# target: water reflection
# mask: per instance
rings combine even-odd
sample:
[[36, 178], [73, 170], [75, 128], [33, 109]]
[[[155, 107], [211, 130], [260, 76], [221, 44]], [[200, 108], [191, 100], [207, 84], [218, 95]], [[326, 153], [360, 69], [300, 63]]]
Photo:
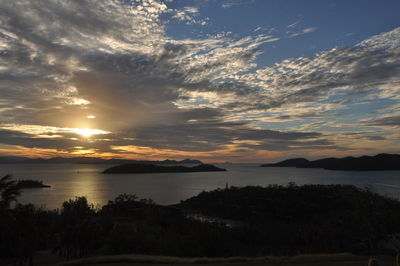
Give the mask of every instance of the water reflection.
[[300, 184], [352, 184], [362, 188], [369, 186], [374, 192], [400, 199], [400, 171], [361, 172], [353, 171], [330, 171], [319, 169], [273, 168], [263, 168], [256, 165], [246, 164], [239, 165], [231, 164], [218, 166], [229, 169], [227, 172], [185, 173], [143, 174], [122, 174], [114, 175], [100, 173], [110, 165], [58, 164], [26, 164], [20, 165], [0, 164], [0, 175], [11, 173], [17, 179], [37, 179], [51, 185], [52, 189], [33, 189], [24, 191], [21, 198], [21, 202], [31, 202], [37, 205], [44, 205], [50, 208], [59, 208], [63, 202], [76, 196], [87, 196], [88, 200], [96, 205], [102, 205], [122, 193], [135, 194], [140, 198], [150, 198], [160, 204], [173, 204], [190, 197], [196, 195], [202, 191], [207, 191], [219, 188], [224, 188], [227, 182], [230, 186], [258, 185], [263, 186], [271, 184], [286, 184], [291, 181]]
[[76, 175], [72, 175], [70, 179], [67, 182], [70, 184], [66, 184], [70, 191], [68, 194], [78, 196], [84, 196], [94, 202], [100, 202], [102, 197], [102, 192], [105, 189], [101, 186], [105, 184], [99, 180], [93, 172], [84, 172], [78, 171]]

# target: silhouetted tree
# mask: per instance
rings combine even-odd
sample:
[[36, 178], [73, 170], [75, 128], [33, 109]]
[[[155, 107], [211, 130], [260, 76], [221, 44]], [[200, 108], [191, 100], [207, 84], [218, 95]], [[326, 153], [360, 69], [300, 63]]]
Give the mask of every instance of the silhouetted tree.
[[11, 175], [7, 175], [0, 179], [0, 192], [1, 196], [0, 201], [0, 258], [7, 258], [13, 261], [14, 265], [33, 265], [33, 255], [35, 251], [35, 240], [38, 236], [35, 234], [34, 209], [34, 205], [22, 205], [18, 204], [11, 210], [11, 202], [17, 202], [17, 198], [20, 194], [20, 189], [17, 184], [17, 182], [13, 180]]
[[18, 188], [17, 183], [14, 179], [13, 181], [11, 175], [6, 175], [0, 179], [0, 192], [1, 196], [0, 201], [0, 208], [6, 209], [10, 208], [10, 204], [17, 201], [17, 197], [20, 195], [21, 191], [19, 187]]
[[86, 197], [77, 197], [73, 200], [66, 201], [62, 204], [61, 215], [63, 229], [58, 247], [56, 249], [60, 255], [69, 258], [77, 258], [85, 256], [89, 254], [101, 246], [101, 227], [95, 220], [95, 210], [93, 204], [89, 204]]

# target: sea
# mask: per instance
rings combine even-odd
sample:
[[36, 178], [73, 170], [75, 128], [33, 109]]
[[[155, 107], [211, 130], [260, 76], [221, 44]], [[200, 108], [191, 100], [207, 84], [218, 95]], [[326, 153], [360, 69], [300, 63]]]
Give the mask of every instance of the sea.
[[30, 189], [24, 189], [18, 201], [22, 203], [32, 203], [39, 207], [50, 209], [61, 208], [63, 202], [78, 196], [85, 196], [94, 206], [99, 208], [122, 193], [134, 194], [140, 198], [151, 199], [158, 204], [167, 205], [174, 204], [206, 191], [233, 186], [241, 187], [246, 186], [267, 186], [273, 184], [283, 185], [293, 182], [299, 185], [306, 184], [351, 184], [363, 189], [367, 188], [382, 195], [400, 200], [400, 171], [338, 171], [319, 169], [283, 168], [279, 167], [259, 167], [259, 164], [214, 164], [217, 166], [228, 170], [224, 172], [172, 173], [144, 174], [105, 174], [101, 172], [112, 165], [101, 164], [0, 164], [0, 178], [6, 174], [12, 174], [15, 179], [31, 179], [40, 180], [51, 186], [50, 188]]

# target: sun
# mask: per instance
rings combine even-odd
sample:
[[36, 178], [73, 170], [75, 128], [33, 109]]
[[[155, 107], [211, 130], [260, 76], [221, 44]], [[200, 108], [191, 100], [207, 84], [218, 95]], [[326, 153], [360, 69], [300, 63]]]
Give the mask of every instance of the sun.
[[75, 131], [76, 133], [81, 135], [85, 137], [89, 137], [93, 135], [93, 133], [91, 129], [76, 129]]
[[94, 135], [102, 134], [106, 134], [110, 132], [96, 129], [80, 128], [72, 128], [71, 131], [84, 137], [90, 137]]

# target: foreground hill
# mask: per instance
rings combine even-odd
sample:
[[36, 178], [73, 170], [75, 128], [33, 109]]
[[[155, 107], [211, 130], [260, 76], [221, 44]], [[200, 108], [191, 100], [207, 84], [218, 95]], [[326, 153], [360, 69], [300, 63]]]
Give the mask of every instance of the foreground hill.
[[273, 254], [290, 254], [291, 252], [306, 253], [341, 252], [364, 252], [378, 247], [378, 242], [384, 239], [390, 234], [400, 231], [400, 225], [398, 221], [400, 217], [400, 202], [348, 185], [309, 185], [299, 186], [291, 184], [287, 186], [272, 185], [267, 187], [248, 187], [240, 188], [232, 187], [228, 189], [203, 192], [196, 196], [186, 200], [177, 205], [178, 208], [191, 212], [201, 213], [208, 217], [218, 217], [238, 221], [246, 224], [248, 240], [254, 243], [259, 243]]
[[202, 164], [195, 166], [191, 167], [181, 166], [165, 166], [149, 164], [125, 164], [117, 166], [111, 167], [103, 171], [103, 173], [161, 173], [170, 173], [193, 172], [199, 172], [222, 171], [226, 171], [226, 169], [219, 168], [213, 165], [206, 164]]
[[268, 164], [264, 164], [260, 166], [264, 167], [286, 167], [309, 168], [321, 168], [329, 170], [364, 170], [368, 171], [377, 170], [400, 170], [400, 155], [394, 154], [379, 154], [374, 156], [349, 157], [341, 158], [327, 158], [311, 161], [303, 158], [299, 158], [286, 160], [276, 163]]
[[[298, 186], [291, 184], [285, 186], [252, 187], [220, 189], [209, 192], [204, 192], [175, 206], [161, 206], [148, 199], [139, 199], [133, 195], [121, 195], [100, 208], [95, 208], [83, 196], [63, 203], [60, 209], [52, 211], [30, 205], [18, 205], [14, 208], [7, 208], [0, 199], [0, 228], [7, 228], [2, 231], [0, 241], [0, 265], [8, 265], [31, 257], [39, 250], [51, 250], [66, 259], [95, 256], [133, 254], [162, 255], [184, 257], [229, 257], [233, 256], [254, 257], [277, 255], [281, 256], [305, 254], [338, 253], [349, 252], [359, 254], [382, 254], [385, 250], [379, 244], [390, 235], [400, 232], [400, 202], [347, 185], [312, 185]], [[212, 222], [189, 216], [188, 212], [241, 221], [241, 226], [230, 227], [216, 219]], [[96, 262], [114, 265], [118, 262], [128, 263], [125, 259], [118, 260], [114, 257], [109, 260], [100, 259]], [[71, 265], [88, 265], [84, 263]]]
[[[309, 221], [320, 218], [329, 224], [335, 221], [356, 216], [354, 220], [343, 221], [345, 226], [358, 226], [357, 221], [372, 219], [372, 216], [381, 215], [393, 215], [389, 210], [400, 209], [400, 202], [394, 199], [384, 197], [380, 195], [363, 190], [351, 185], [306, 185], [298, 186], [291, 182], [288, 186], [272, 185], [265, 187], [255, 186], [241, 187], [243, 188], [233, 187], [226, 189], [219, 189], [208, 192], [203, 192], [198, 195], [183, 201], [175, 207], [182, 209], [191, 210], [211, 216], [243, 221], [252, 224], [262, 224], [265, 222], [277, 221], [293, 223], [300, 226], [302, 222]], [[379, 220], [390, 222], [394, 222], [392, 219], [380, 217]], [[371, 213], [371, 217], [367, 217], [369, 212], [375, 209], [375, 213]], [[316, 225], [310, 224], [313, 229]], [[328, 230], [337, 230], [333, 227]]]

